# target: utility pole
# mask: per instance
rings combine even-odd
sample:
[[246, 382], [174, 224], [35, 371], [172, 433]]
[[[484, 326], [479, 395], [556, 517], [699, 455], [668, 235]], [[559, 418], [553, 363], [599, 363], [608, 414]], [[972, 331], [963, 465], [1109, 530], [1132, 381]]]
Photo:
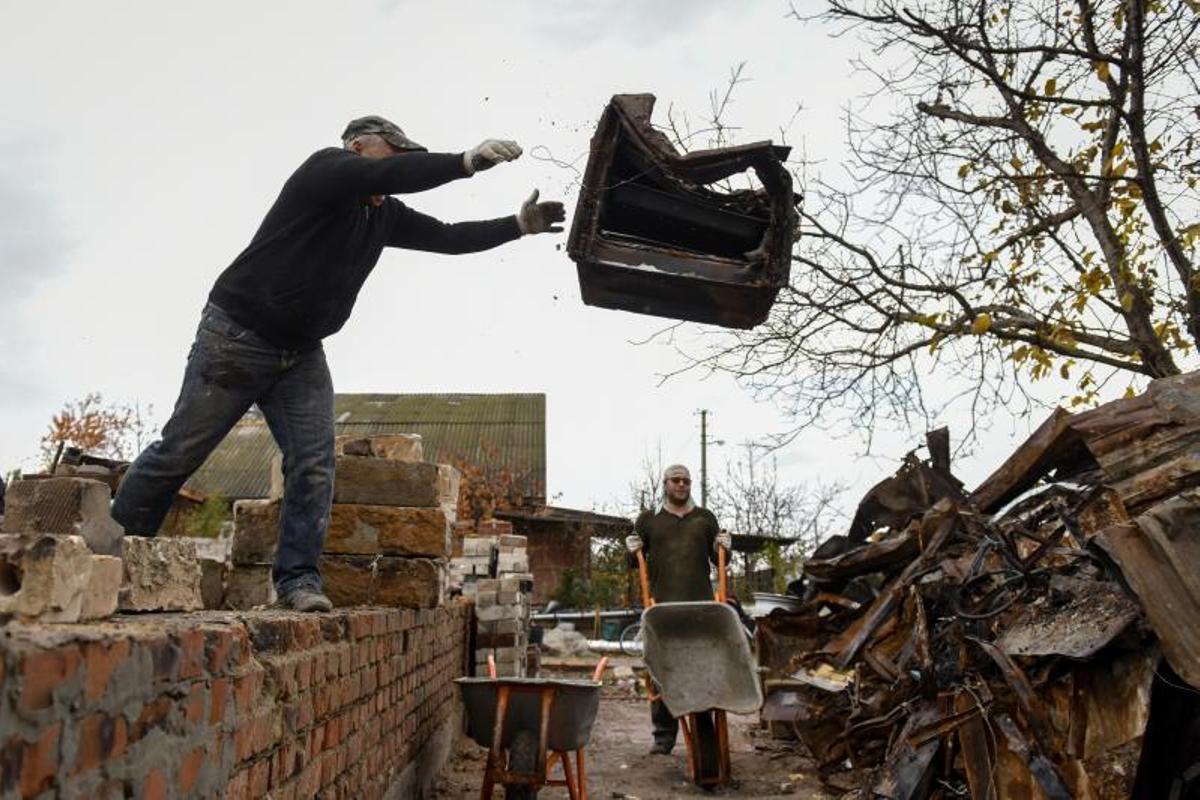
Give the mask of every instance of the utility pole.
[[701, 423], [701, 464], [700, 468], [701, 484], [701, 506], [707, 508], [707, 462], [706, 458], [707, 448], [707, 409], [700, 409]]

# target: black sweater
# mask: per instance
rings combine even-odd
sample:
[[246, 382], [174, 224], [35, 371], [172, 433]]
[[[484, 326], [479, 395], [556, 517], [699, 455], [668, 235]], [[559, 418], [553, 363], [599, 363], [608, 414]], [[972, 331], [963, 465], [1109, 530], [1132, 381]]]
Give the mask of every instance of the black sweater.
[[464, 253], [489, 249], [521, 236], [515, 216], [450, 225], [411, 209], [390, 196], [377, 208], [365, 202], [369, 196], [423, 191], [466, 176], [462, 154], [404, 153], [381, 159], [366, 158], [344, 149], [326, 148], [311, 155], [286, 182], [249, 245], [218, 278], [208, 298], [241, 324], [285, 350], [307, 350], [317, 347], [322, 339], [340, 330], [350, 314], [360, 288], [376, 264], [384, 245], [444, 253]]

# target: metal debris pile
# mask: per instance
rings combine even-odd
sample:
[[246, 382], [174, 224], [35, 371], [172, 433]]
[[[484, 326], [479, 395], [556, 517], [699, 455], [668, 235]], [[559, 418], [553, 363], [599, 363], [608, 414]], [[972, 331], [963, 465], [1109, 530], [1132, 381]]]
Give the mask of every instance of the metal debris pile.
[[990, 478], [969, 494], [950, 473], [947, 432], [930, 434], [928, 461], [909, 455], [900, 471], [868, 492], [847, 535], [834, 537], [817, 549], [795, 591], [806, 598], [799, 612], [775, 612], [759, 625], [759, 658], [767, 670], [764, 720], [792, 731], [804, 743], [829, 786], [865, 797], [1080, 798], [1191, 797], [1200, 791], [1200, 691], [1200, 490], [1200, 372], [1154, 382], [1145, 394], [1074, 415], [1058, 409]]

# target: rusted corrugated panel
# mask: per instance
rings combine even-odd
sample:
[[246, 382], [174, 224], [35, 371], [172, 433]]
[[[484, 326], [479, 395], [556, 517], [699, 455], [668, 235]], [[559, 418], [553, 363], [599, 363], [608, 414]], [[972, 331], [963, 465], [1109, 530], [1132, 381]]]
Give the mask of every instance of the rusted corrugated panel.
[[1014, 619], [1006, 623], [997, 644], [1009, 656], [1058, 655], [1079, 659], [1089, 658], [1107, 645], [1140, 616], [1137, 606], [1115, 584], [1056, 576], [1051, 582], [1050, 593], [1025, 604], [1018, 610]]
[[1129, 524], [1112, 526], [1091, 539], [1106, 551], [1118, 565], [1127, 583], [1136, 594], [1172, 668], [1192, 686], [1200, 690], [1200, 591], [1200, 496], [1200, 492], [1190, 491], [1162, 503]]
[[[568, 242], [568, 254], [576, 261], [584, 304], [738, 328], [748, 328], [764, 320], [779, 290], [788, 283], [795, 216], [791, 177], [781, 162], [789, 151], [764, 142], [681, 155], [650, 120], [656, 98], [648, 94], [614, 95], [596, 127]], [[753, 168], [765, 191], [718, 192], [706, 185]]]

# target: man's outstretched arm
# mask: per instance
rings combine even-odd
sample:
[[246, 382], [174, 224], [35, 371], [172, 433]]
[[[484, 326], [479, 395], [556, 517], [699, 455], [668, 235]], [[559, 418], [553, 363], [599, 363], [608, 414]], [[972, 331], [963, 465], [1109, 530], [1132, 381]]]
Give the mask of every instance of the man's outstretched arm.
[[517, 214], [491, 220], [447, 223], [412, 209], [393, 199], [397, 212], [387, 244], [390, 246], [452, 254], [475, 252], [489, 249], [526, 234], [563, 231], [560, 224], [565, 216], [562, 204], [557, 202], [538, 202], [536, 189]]

